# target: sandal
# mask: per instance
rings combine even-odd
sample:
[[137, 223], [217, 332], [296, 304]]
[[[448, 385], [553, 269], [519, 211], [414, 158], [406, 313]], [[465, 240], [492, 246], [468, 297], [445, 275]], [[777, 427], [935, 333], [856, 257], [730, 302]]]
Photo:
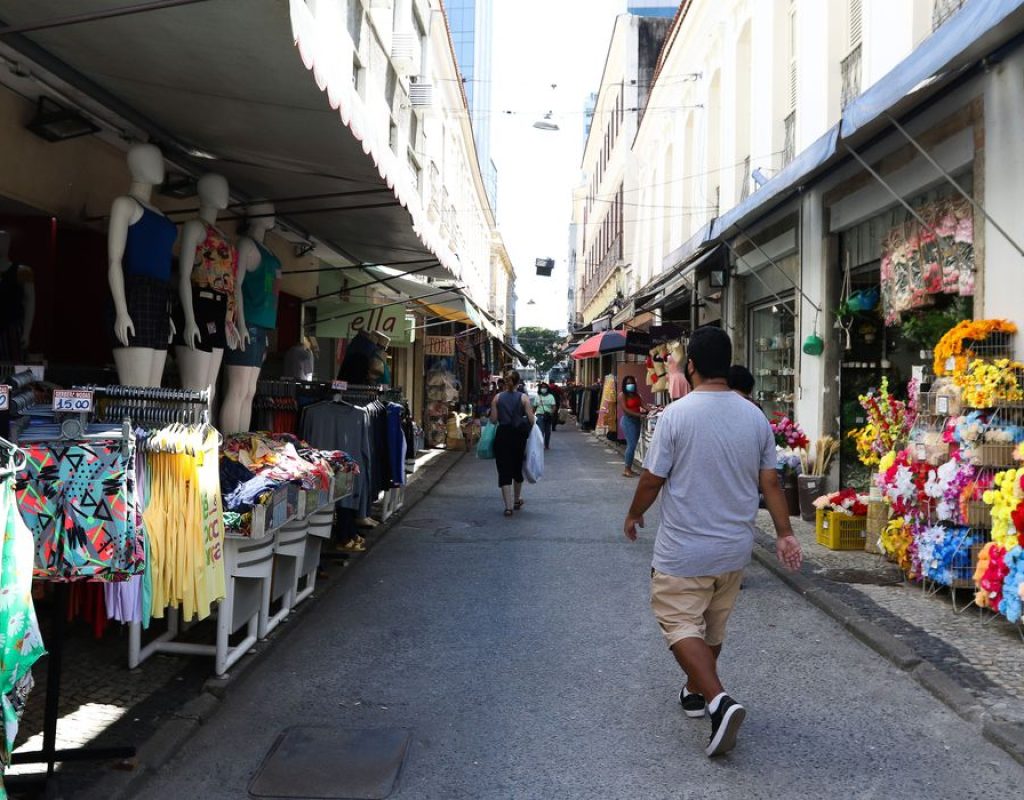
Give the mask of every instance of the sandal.
[[521, 499], [514, 501], [514, 509], [516, 510], [520, 510], [523, 506], [525, 501]]
[[509, 517], [513, 516], [513, 512], [514, 513], [512, 509], [506, 508], [503, 513], [505, 517]]
[[624, 471], [621, 476], [628, 478], [632, 478], [637, 477], [637, 473], [634, 472], [630, 470], [631, 471]]

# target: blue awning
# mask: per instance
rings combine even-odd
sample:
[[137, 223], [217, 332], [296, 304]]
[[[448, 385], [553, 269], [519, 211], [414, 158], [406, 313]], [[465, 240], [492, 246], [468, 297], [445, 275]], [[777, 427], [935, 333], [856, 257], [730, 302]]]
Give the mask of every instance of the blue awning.
[[892, 109], [910, 93], [941, 74], [951, 74], [993, 51], [1024, 29], [1024, 0], [974, 0], [967, 3], [888, 73], [847, 106], [843, 112], [841, 134], [844, 140]]
[[803, 184], [836, 155], [840, 125], [838, 124], [800, 153], [778, 173], [757, 190], [727, 212], [712, 222], [710, 236], [711, 240], [722, 240], [733, 225], [743, 220], [754, 211], [762, 210], [766, 213], [767, 207], [773, 200], [780, 199]]

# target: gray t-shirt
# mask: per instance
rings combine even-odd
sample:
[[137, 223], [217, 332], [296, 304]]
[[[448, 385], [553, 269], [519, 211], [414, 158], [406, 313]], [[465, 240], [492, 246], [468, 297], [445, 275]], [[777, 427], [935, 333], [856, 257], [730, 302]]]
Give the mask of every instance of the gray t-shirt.
[[656, 538], [652, 566], [661, 573], [681, 577], [713, 576], [744, 568], [750, 560], [758, 502], [759, 470], [776, 468], [776, 455], [773, 432], [761, 409], [733, 392], [695, 391], [669, 405], [658, 420], [644, 467], [656, 476], [667, 479], [661, 493], [661, 524]]

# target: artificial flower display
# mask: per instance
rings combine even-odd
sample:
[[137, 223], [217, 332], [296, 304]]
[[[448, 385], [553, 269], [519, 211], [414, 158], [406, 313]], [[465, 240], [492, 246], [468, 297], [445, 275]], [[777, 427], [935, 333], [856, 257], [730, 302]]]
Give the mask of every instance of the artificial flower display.
[[967, 486], [976, 487], [977, 470], [974, 465], [959, 458], [954, 458], [929, 473], [925, 485], [925, 493], [933, 503], [936, 517], [939, 521], [961, 524], [967, 522], [962, 499]]
[[814, 507], [827, 513], [834, 512], [854, 516], [867, 516], [867, 496], [858, 494], [855, 489], [847, 488], [831, 494], [820, 496], [813, 501]]
[[881, 550], [898, 565], [908, 576], [912, 574], [916, 555], [916, 547], [911, 525], [904, 518], [898, 517], [891, 520], [883, 530], [879, 540]]
[[959, 323], [944, 335], [935, 347], [933, 369], [936, 376], [959, 373], [964, 371], [971, 360], [975, 357], [974, 346], [985, 341], [989, 336], [996, 333], [1013, 334], [1017, 332], [1017, 326], [1010, 321], [999, 319], [990, 320], [966, 320]]
[[1002, 597], [1004, 581], [1009, 573], [1009, 569], [1005, 561], [1006, 549], [993, 542], [989, 542], [980, 551], [974, 575], [974, 581], [978, 589], [975, 596], [975, 604], [983, 608], [998, 610]]
[[928, 579], [945, 586], [951, 586], [956, 579], [971, 579], [970, 561], [970, 547], [977, 542], [977, 536], [972, 533], [970, 529], [963, 527], [948, 528], [942, 525], [921, 526], [916, 532], [917, 552], [923, 576]]
[[954, 378], [962, 390], [964, 402], [967, 406], [978, 409], [988, 409], [1004, 402], [1017, 402], [1024, 399], [1024, 392], [1019, 385], [1018, 374], [1024, 370], [1024, 364], [1006, 359], [998, 359], [992, 362], [976, 359], [971, 361], [963, 372], [955, 373]]
[[782, 477], [794, 477], [801, 474], [801, 454], [792, 448], [785, 448], [776, 446], [776, 468]]
[[771, 427], [775, 437], [776, 445], [783, 448], [802, 449], [807, 447], [809, 443], [808, 438], [799, 425], [781, 412], [776, 412], [770, 421]]
[[1024, 468], [1003, 471], [995, 474], [993, 487], [984, 493], [983, 498], [984, 502], [992, 507], [992, 541], [1007, 550], [1024, 543]]
[[908, 401], [901, 401], [891, 396], [887, 378], [883, 378], [879, 388], [857, 398], [868, 417], [864, 427], [852, 431], [847, 435], [855, 440], [859, 460], [866, 466], [875, 466], [886, 453], [894, 450], [906, 441], [917, 416], [917, 382], [912, 380], [908, 386]]
[[1002, 590], [1002, 596], [998, 605], [998, 611], [1011, 622], [1016, 623], [1021, 620], [1024, 607], [1024, 553], [1021, 547], [1017, 546], [1008, 551], [1004, 557], [1004, 563], [1007, 571]]
[[926, 489], [931, 469], [927, 464], [915, 461], [911, 458], [909, 450], [900, 450], [892, 459], [886, 458], [887, 468], [878, 474], [877, 484], [882, 491], [883, 499], [891, 505], [894, 514], [898, 517], [905, 517], [915, 520], [927, 518], [932, 502]]

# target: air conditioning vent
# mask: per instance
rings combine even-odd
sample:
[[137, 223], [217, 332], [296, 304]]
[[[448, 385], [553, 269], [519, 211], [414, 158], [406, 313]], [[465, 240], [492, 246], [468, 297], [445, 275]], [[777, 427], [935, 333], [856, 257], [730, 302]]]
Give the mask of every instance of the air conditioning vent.
[[410, 105], [414, 108], [430, 108], [433, 104], [433, 85], [422, 77], [417, 79], [415, 78], [410, 82], [409, 93]]
[[394, 69], [403, 76], [412, 74], [415, 68], [416, 53], [418, 46], [417, 35], [410, 33], [393, 32], [391, 57]]

